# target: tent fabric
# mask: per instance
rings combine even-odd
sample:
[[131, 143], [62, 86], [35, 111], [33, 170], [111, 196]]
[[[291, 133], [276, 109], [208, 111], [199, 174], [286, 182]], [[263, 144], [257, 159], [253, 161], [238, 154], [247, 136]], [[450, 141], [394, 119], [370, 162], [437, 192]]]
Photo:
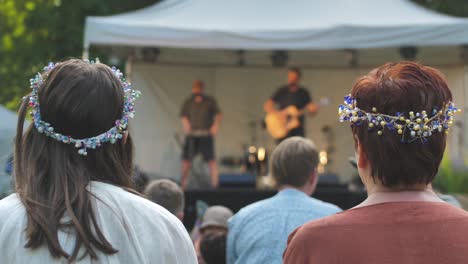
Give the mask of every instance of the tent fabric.
[[414, 45], [421, 46], [458, 45], [468, 43], [468, 19], [451, 17], [430, 11], [407, 0], [330, 0], [326, 1], [314, 0], [239, 0], [235, 1], [201, 0], [194, 1], [184, 0], [166, 0], [144, 9], [117, 15], [104, 17], [90, 17], [86, 18], [84, 45], [86, 50], [91, 45], [154, 46], [163, 47], [266, 50], [271, 49], [311, 49], [324, 50], [354, 48], [372, 48]]

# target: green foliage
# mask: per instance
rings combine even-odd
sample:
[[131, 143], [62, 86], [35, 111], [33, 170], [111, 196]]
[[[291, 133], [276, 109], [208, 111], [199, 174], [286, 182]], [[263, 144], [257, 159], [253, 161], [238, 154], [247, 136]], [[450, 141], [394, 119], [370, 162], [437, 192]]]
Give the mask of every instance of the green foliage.
[[441, 13], [449, 14], [453, 16], [466, 17], [468, 17], [468, 1], [464, 0], [413, 0], [413, 2], [415, 2], [423, 6]]
[[81, 0], [77, 1], [45, 0], [0, 0], [0, 103], [11, 109], [16, 110], [21, 97], [27, 93], [29, 88], [29, 79], [44, 65], [49, 61], [54, 61], [81, 56], [84, 31], [85, 16], [92, 16], [111, 15], [141, 8], [157, 2], [157, 0]]
[[439, 170], [439, 172], [434, 182], [434, 187], [438, 190], [444, 193], [468, 193], [468, 172], [465, 167], [465, 169], [454, 169], [454, 168], [448, 155], [445, 155]]

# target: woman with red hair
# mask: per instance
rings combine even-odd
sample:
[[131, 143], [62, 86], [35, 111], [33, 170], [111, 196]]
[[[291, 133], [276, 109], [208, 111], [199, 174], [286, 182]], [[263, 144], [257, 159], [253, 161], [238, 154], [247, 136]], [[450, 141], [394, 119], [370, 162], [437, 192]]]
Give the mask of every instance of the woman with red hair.
[[345, 97], [345, 103], [339, 107], [340, 122], [350, 121], [359, 174], [368, 191], [368, 198], [355, 208], [317, 221], [310, 222], [299, 228], [290, 235], [287, 248], [284, 254], [284, 263], [357, 263], [361, 264], [410, 263], [468, 263], [468, 213], [444, 202], [435, 194], [431, 187], [438, 170], [446, 144], [446, 136], [453, 121], [453, 115], [459, 111], [452, 102], [452, 96], [445, 79], [438, 70], [412, 62], [386, 63], [357, 80], [353, 87], [350, 95]]

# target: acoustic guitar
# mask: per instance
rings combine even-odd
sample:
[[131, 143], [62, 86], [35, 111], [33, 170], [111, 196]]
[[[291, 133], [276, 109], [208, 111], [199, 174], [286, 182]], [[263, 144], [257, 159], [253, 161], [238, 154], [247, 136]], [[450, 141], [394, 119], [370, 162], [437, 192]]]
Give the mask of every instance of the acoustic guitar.
[[[280, 139], [286, 137], [289, 132], [294, 129], [301, 125], [300, 117], [304, 114], [295, 106], [291, 105], [280, 111], [287, 113], [286, 114], [286, 118], [282, 118], [278, 112], [272, 113], [268, 113], [265, 118], [266, 128], [270, 135], [275, 139]], [[330, 104], [330, 99], [326, 97], [320, 99], [319, 107], [325, 106]]]

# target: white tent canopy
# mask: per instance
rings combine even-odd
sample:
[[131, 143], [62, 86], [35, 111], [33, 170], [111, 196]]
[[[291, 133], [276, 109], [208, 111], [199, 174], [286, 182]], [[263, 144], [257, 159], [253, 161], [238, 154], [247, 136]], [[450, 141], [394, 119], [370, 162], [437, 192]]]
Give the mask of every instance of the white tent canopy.
[[103, 45], [148, 46], [192, 48], [265, 50], [272, 49], [310, 49], [328, 50], [332, 49], [392, 47], [413, 45], [418, 46], [431, 46], [468, 44], [468, 20], [439, 14], [421, 7], [407, 0], [329, 0], [325, 1], [315, 0], [242, 0], [230, 1], [208, 0], [167, 0], [144, 9], [107, 17], [90, 17], [86, 19], [84, 46], [86, 51], [92, 44]]

